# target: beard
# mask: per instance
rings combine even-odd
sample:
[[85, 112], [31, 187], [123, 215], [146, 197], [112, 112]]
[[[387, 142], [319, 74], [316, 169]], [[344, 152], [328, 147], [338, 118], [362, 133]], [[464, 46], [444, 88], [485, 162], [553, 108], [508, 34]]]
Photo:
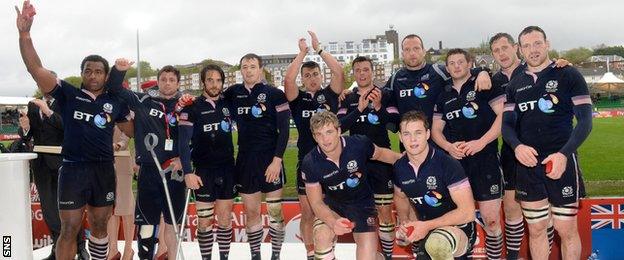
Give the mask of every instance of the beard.
[[210, 89], [205, 89], [204, 93], [206, 93], [206, 95], [212, 98], [215, 98], [220, 96], [221, 92], [220, 90]]

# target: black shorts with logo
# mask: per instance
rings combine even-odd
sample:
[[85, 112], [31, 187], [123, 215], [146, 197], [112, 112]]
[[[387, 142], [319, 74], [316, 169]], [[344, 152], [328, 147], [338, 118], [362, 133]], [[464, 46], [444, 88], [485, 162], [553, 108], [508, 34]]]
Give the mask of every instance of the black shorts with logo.
[[393, 165], [377, 161], [373, 161], [369, 160], [367, 163], [368, 176], [367, 177], [368, 181], [370, 184], [374, 194], [383, 195], [388, 195], [394, 193], [394, 186], [392, 181], [393, 177]]
[[501, 150], [501, 156], [500, 156], [504, 179], [504, 190], [515, 190], [516, 186], [516, 167], [518, 163], [519, 163], [515, 157], [515, 154], [513, 150], [505, 144], [504, 144]]
[[195, 190], [195, 196], [197, 201], [204, 202], [213, 202], [216, 200], [228, 200], [233, 199], [236, 195], [236, 189], [234, 183], [234, 164], [227, 164], [208, 168], [196, 168], [194, 173], [201, 178], [203, 184], [199, 189]]
[[[155, 164], [141, 163], [137, 184], [137, 193], [135, 211], [135, 225], [158, 225], [160, 221], [160, 216], [163, 216], [165, 223], [169, 224], [173, 224], [167, 201], [163, 183], [158, 170]], [[180, 223], [183, 215], [183, 211], [185, 204], [185, 187], [184, 178], [181, 172], [173, 174], [169, 171], [165, 175], [173, 209], [176, 223]]]
[[59, 170], [58, 185], [58, 205], [60, 210], [68, 210], [79, 209], [86, 205], [97, 207], [113, 206], [115, 199], [116, 179], [113, 162], [69, 162], [65, 161]]
[[[547, 199], [553, 206], [561, 206], [578, 202], [579, 198], [585, 197], [585, 190], [581, 172], [578, 162], [578, 155], [574, 153], [567, 157], [567, 163], [566, 168], [560, 179], [554, 180], [546, 176], [545, 171], [545, 165], [539, 164], [535, 167], [530, 168], [518, 163], [517, 168], [517, 177], [516, 198], [521, 201], [537, 201]], [[544, 160], [545, 156], [537, 158], [539, 163]]]
[[377, 211], [373, 201], [368, 202], [348, 203], [334, 201], [325, 197], [325, 202], [331, 210], [332, 210], [340, 216], [349, 219], [354, 225], [353, 232], [355, 233], [376, 232], [378, 220], [377, 219]]
[[503, 190], [503, 175], [498, 155], [497, 153], [492, 152], [490, 153], [478, 153], [475, 155], [459, 160], [468, 178], [476, 201], [485, 201], [502, 198]]
[[286, 178], [284, 168], [282, 162], [279, 178], [275, 181], [270, 183], [266, 182], [266, 178], [265, 174], [266, 170], [273, 160], [274, 154], [274, 150], [269, 150], [265, 151], [239, 151], [237, 156], [235, 170], [235, 178], [237, 189], [240, 193], [247, 194], [252, 194], [258, 192], [267, 193], [281, 189], [286, 182]]

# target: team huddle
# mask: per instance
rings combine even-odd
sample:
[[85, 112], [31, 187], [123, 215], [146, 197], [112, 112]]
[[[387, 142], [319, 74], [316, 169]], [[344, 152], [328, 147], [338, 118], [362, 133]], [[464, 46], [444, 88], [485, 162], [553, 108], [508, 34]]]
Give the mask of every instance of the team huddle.
[[[350, 62], [357, 89], [345, 90], [342, 65], [328, 52], [323, 50], [315, 33], [310, 31], [311, 47], [331, 69], [331, 83], [325, 87], [319, 63], [304, 60], [310, 49], [305, 39], [298, 39], [299, 52], [286, 72], [283, 92], [263, 81], [263, 58], [250, 52], [239, 60], [243, 82], [224, 89], [225, 72], [217, 65], [206, 65], [200, 72], [203, 94], [195, 97], [179, 92], [180, 72], [171, 65], [158, 70], [158, 91], [139, 93], [123, 88], [124, 74], [134, 63], [119, 58], [112, 67], [99, 55], [88, 55], [81, 63], [82, 84], [79, 89], [60, 79], [42, 66], [29, 35], [35, 10], [27, 0], [21, 11], [16, 6], [20, 48], [25, 65], [43, 93], [52, 95], [59, 103], [64, 124], [63, 162], [59, 177], [59, 204], [62, 230], [56, 248], [57, 259], [73, 259], [76, 249], [75, 237], [86, 209], [91, 229], [88, 244], [92, 259], [107, 259], [108, 241], [106, 227], [115, 199], [112, 138], [114, 125], [135, 139], [136, 159], [139, 168], [135, 214], [140, 259], [153, 259], [158, 240], [158, 230], [164, 228], [169, 257], [178, 259], [180, 224], [185, 220], [188, 188], [195, 192], [198, 222], [197, 237], [202, 259], [212, 259], [215, 228], [220, 259], [228, 259], [232, 234], [231, 216], [234, 197], [242, 197], [251, 259], [260, 259], [260, 245], [265, 234], [260, 211], [263, 196], [266, 203], [273, 259], [279, 259], [285, 233], [281, 193], [286, 180], [283, 158], [289, 139], [289, 118], [294, 120], [298, 133], [297, 189], [302, 213], [300, 229], [307, 259], [333, 259], [337, 236], [353, 233], [357, 259], [392, 259], [394, 245], [410, 246], [417, 259], [468, 258], [476, 239], [475, 205], [478, 205], [486, 236], [487, 259], [517, 259], [527, 223], [531, 258], [548, 259], [555, 231], [560, 235], [563, 259], [580, 259], [581, 246], [576, 220], [579, 199], [585, 193], [576, 151], [591, 132], [591, 103], [587, 85], [579, 72], [564, 60], [552, 61], [548, 58], [549, 43], [543, 30], [535, 25], [524, 28], [516, 40], [507, 33], [498, 33], [488, 41], [493, 56], [502, 69], [496, 72], [474, 67], [471, 55], [463, 49], [449, 49], [443, 65], [426, 63], [422, 38], [415, 34], [405, 35], [400, 44], [403, 67], [393, 74], [384, 86], [373, 85], [374, 61], [362, 55]], [[391, 151], [390, 135], [397, 133], [401, 151]], [[236, 159], [231, 133], [238, 130]], [[504, 223], [500, 223], [501, 207], [504, 211]], [[161, 214], [166, 226], [158, 226]], [[295, 85], [299, 75], [304, 86]], [[499, 153], [500, 136], [504, 141]]]

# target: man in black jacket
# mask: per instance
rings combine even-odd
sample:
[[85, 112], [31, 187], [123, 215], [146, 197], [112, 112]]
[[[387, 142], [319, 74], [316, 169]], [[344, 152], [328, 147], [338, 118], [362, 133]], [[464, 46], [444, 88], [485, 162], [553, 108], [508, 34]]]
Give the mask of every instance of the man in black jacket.
[[[63, 125], [61, 117], [59, 113], [59, 107], [50, 94], [45, 96], [41, 99], [34, 99], [28, 105], [28, 113], [20, 118], [20, 127], [18, 132], [23, 141], [27, 144], [32, 139], [34, 145], [61, 146], [63, 139]], [[63, 159], [60, 155], [45, 153], [38, 153], [38, 157], [31, 161], [31, 169], [33, 173], [34, 181], [39, 195], [44, 221], [49, 226], [54, 246], [60, 231], [60, 223], [57, 194], [58, 180], [58, 171]], [[78, 235], [79, 259], [88, 259], [82, 232]], [[53, 249], [51, 255], [46, 259], [55, 259]]]

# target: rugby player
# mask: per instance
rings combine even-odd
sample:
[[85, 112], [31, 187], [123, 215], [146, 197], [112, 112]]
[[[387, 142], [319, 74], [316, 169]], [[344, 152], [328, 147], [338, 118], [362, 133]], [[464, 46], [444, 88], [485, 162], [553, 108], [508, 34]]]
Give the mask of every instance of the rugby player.
[[[359, 56], [352, 61], [353, 73], [358, 86], [356, 90], [346, 96], [345, 100], [341, 102], [337, 115], [340, 120], [342, 131], [349, 131], [349, 135], [365, 135], [377, 146], [390, 149], [390, 141], [386, 127], [387, 124], [398, 122], [399, 116], [396, 106], [391, 103], [391, 95], [389, 91], [381, 89], [373, 84], [373, 62], [365, 56]], [[379, 215], [379, 235], [385, 259], [391, 259], [394, 245], [395, 223], [392, 207], [393, 194], [392, 185], [392, 165], [376, 161], [369, 161], [366, 166], [371, 173], [369, 183], [373, 188], [375, 202]]]
[[232, 139], [232, 115], [227, 103], [221, 98], [225, 73], [219, 66], [210, 64], [202, 68], [200, 75], [203, 91], [202, 95], [196, 98], [193, 104], [184, 108], [180, 113], [179, 132], [179, 140], [180, 156], [185, 176], [186, 187], [195, 190], [198, 223], [197, 236], [202, 259], [211, 259], [214, 238], [213, 233], [213, 226], [214, 216], [217, 215], [217, 238], [221, 260], [228, 259], [232, 234], [231, 218], [233, 202], [236, 192], [234, 184], [234, 151]]
[[284, 93], [276, 88], [262, 82], [263, 69], [261, 56], [251, 53], [243, 56], [239, 63], [243, 77], [243, 83], [231, 86], [223, 92], [225, 100], [230, 103], [238, 129], [238, 151], [235, 168], [235, 179], [237, 190], [242, 197], [246, 219], [246, 230], [252, 259], [260, 259], [260, 246], [264, 234], [260, 210], [262, 195], [266, 194], [266, 204], [270, 222], [269, 233], [271, 237], [272, 249], [272, 259], [279, 259], [284, 236], [284, 222], [282, 208], [282, 187], [286, 180], [282, 159], [288, 142], [290, 109]]
[[[300, 231], [307, 251], [308, 259], [314, 259], [314, 249], [312, 229], [314, 217], [305, 193], [305, 184], [301, 178], [300, 166], [304, 157], [316, 144], [313, 138], [309, 123], [310, 117], [317, 112], [327, 110], [336, 113], [338, 109], [338, 98], [344, 87], [344, 79], [343, 68], [333, 56], [321, 48], [318, 38], [314, 32], [308, 31], [311, 37], [312, 48], [320, 56], [330, 69], [332, 74], [329, 86], [322, 87], [323, 79], [323, 74], [318, 63], [312, 61], [302, 62], [309, 50], [304, 38], [298, 40], [299, 52], [286, 71], [284, 83], [284, 90], [291, 109], [292, 116], [298, 131], [298, 139], [297, 144], [298, 152], [297, 175], [297, 189], [301, 211]], [[304, 90], [300, 90], [296, 84], [296, 80], [299, 69]]]
[[372, 188], [369, 184], [371, 175], [376, 173], [369, 171], [369, 160], [378, 160], [390, 164], [394, 163], [401, 155], [388, 149], [377, 146], [367, 136], [357, 135], [342, 137], [338, 118], [332, 113], [328, 111], [316, 113], [310, 120], [310, 125], [314, 138], [318, 145], [304, 157], [301, 168], [302, 177], [306, 183], [306, 194], [317, 219], [314, 224], [315, 259], [334, 259], [334, 254], [333, 250], [337, 236], [352, 232], [357, 246], [356, 253], [356, 259], [381, 259], [382, 256], [377, 253], [378, 237], [376, 233], [377, 227], [377, 215]]
[[501, 87], [477, 92], [475, 88], [475, 77], [470, 75], [470, 70], [473, 60], [468, 52], [462, 49], [452, 49], [447, 52], [446, 65], [453, 81], [440, 94], [434, 108], [434, 114], [431, 135], [436, 144], [454, 158], [459, 160], [470, 183], [473, 195], [478, 203], [486, 234], [486, 251], [488, 259], [498, 259], [502, 258], [503, 237], [500, 222], [500, 214], [503, 185], [503, 175], [498, 154], [498, 137], [500, 136], [503, 107], [505, 95]]
[[460, 163], [428, 142], [430, 135], [427, 115], [422, 112], [418, 111], [412, 111], [403, 115], [400, 125], [399, 137], [407, 152], [394, 165], [394, 180], [395, 204], [398, 218], [401, 224], [397, 233], [399, 239], [414, 242], [415, 247], [414, 251], [417, 259], [467, 259], [467, 255], [471, 252], [476, 239], [474, 204], [470, 183]]
[[30, 34], [30, 29], [34, 20], [35, 10], [29, 1], [24, 1], [21, 11], [16, 7], [17, 16], [16, 23], [19, 33], [19, 43], [21, 55], [27, 69], [44, 95], [51, 95], [58, 103], [63, 121], [64, 139], [62, 147], [63, 163], [59, 171], [58, 188], [58, 205], [60, 213], [61, 229], [56, 246], [56, 259], [73, 259], [76, 254], [76, 237], [82, 226], [83, 215], [86, 209], [91, 231], [88, 238], [88, 246], [92, 259], [106, 259], [108, 251], [107, 223], [112, 213], [116, 187], [113, 163], [113, 153], [112, 140], [114, 127], [116, 122], [123, 131], [132, 136], [132, 129], [129, 121], [129, 111], [126, 105], [115, 96], [108, 92], [107, 88], [113, 86], [121, 87], [126, 68], [113, 69], [109, 78], [109, 63], [99, 55], [90, 55], [84, 58], [80, 65], [82, 82], [79, 89], [60, 79], [44, 67], [34, 47]]
[[[115, 93], [126, 102], [135, 115], [134, 119], [136, 162], [139, 166], [139, 171], [137, 183], [137, 192], [135, 208], [135, 225], [137, 225], [138, 239], [138, 254], [141, 259], [151, 259], [154, 255], [154, 250], [158, 240], [158, 233], [160, 228], [164, 228], [164, 234], [167, 247], [167, 256], [176, 256], [176, 235], [173, 225], [174, 221], [170, 214], [167, 200], [170, 199], [173, 208], [176, 224], [180, 224], [183, 214], [185, 185], [178, 153], [178, 112], [176, 106], [181, 96], [179, 89], [180, 72], [173, 66], [168, 65], [160, 69], [157, 74], [158, 88], [145, 93], [133, 92], [124, 88], [111, 88], [111, 92]], [[167, 198], [159, 171], [144, 141], [147, 134], [154, 134], [158, 138], [154, 151], [160, 164], [170, 163], [172, 170], [166, 173], [167, 184], [171, 198]], [[160, 227], [160, 215], [164, 217], [165, 227]], [[128, 60], [118, 61], [130, 64]]]
[[[528, 26], [521, 31], [518, 38], [521, 52], [525, 59], [527, 65], [524, 71], [511, 79], [508, 86], [502, 130], [504, 139], [514, 150], [515, 157], [520, 161], [516, 168], [516, 198], [520, 201], [523, 213], [529, 227], [531, 256], [535, 259], [548, 259], [548, 249], [546, 229], [552, 214], [555, 229], [561, 238], [562, 254], [564, 259], [580, 259], [581, 245], [577, 225], [578, 201], [585, 193], [576, 151], [590, 133], [592, 127], [591, 102], [586, 82], [580, 73], [574, 68], [570, 66], [559, 68], [549, 59], [548, 52], [550, 44], [544, 31], [536, 26]], [[573, 117], [578, 122], [573, 126]]]

